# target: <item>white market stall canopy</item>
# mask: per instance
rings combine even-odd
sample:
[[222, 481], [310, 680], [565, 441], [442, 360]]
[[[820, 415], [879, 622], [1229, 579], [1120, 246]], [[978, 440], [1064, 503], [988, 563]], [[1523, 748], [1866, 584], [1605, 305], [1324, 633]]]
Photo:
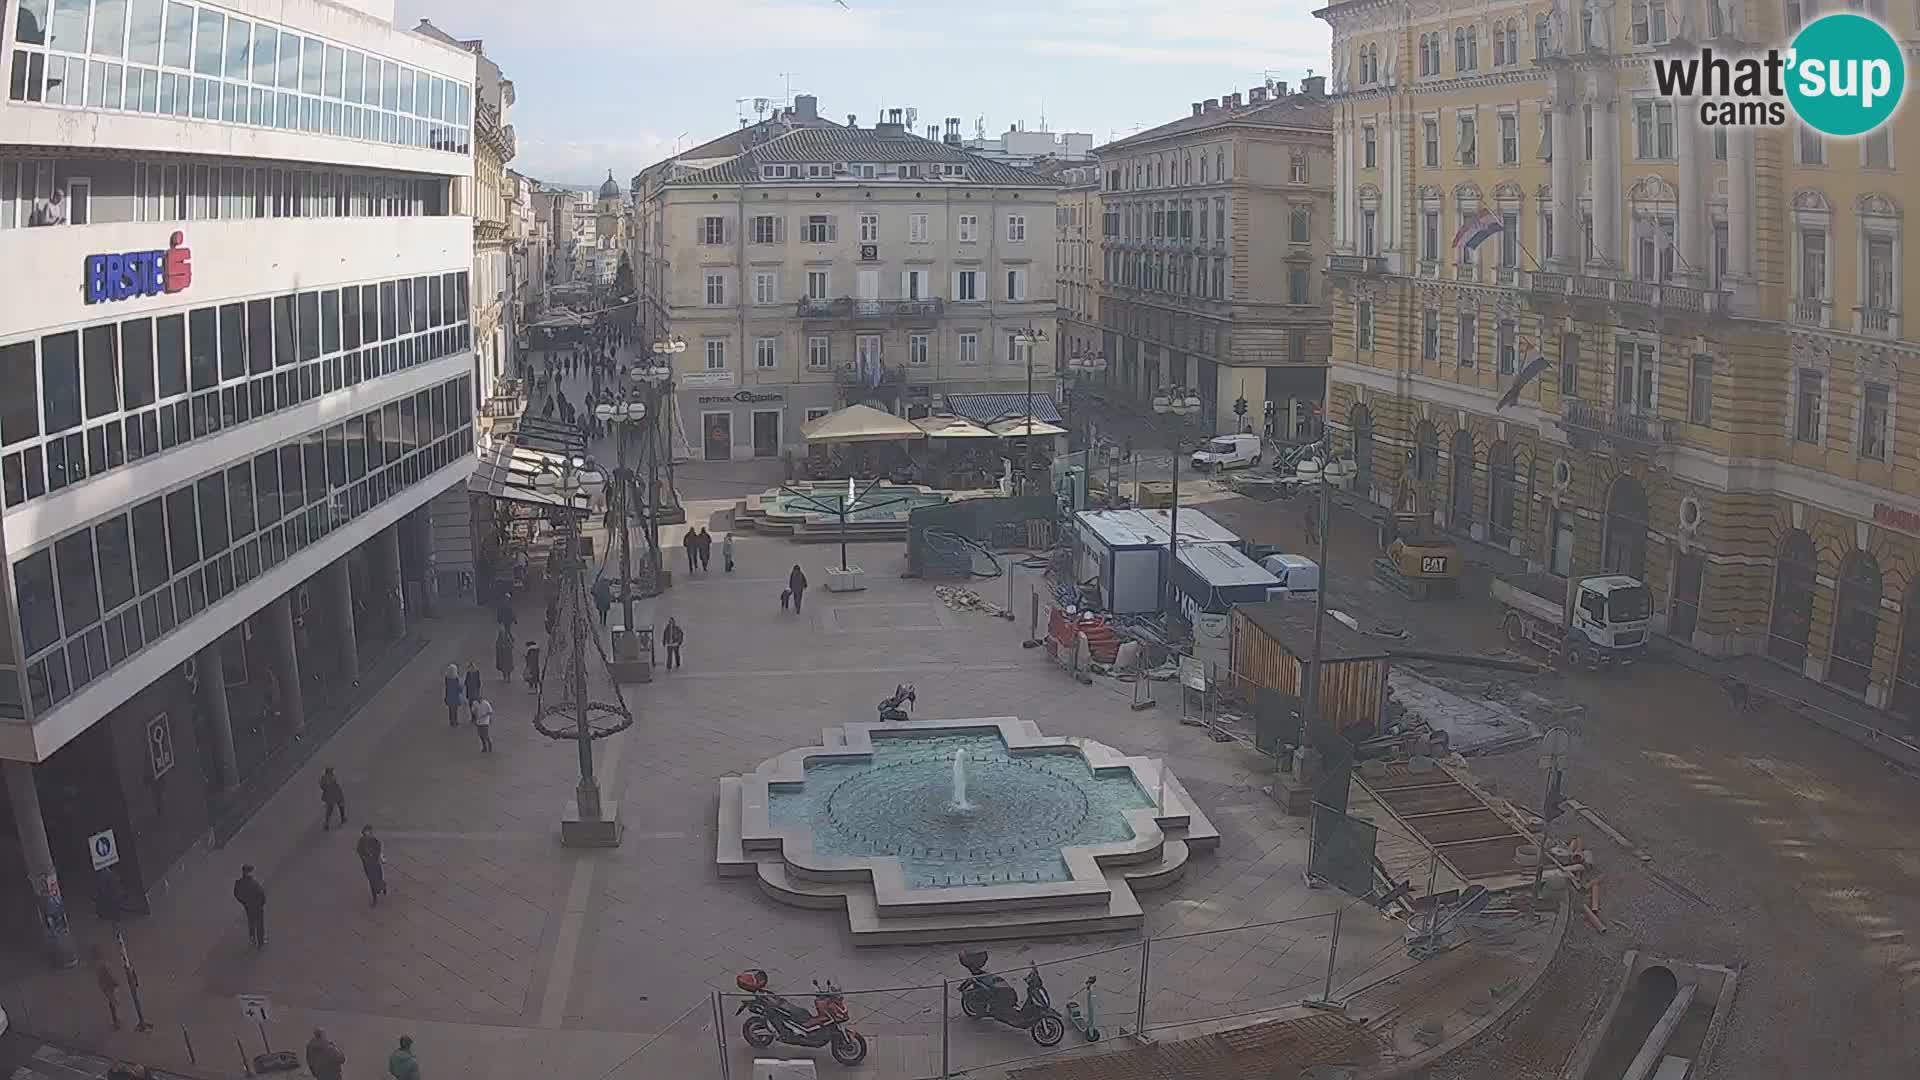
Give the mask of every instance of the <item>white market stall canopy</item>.
[[963, 417], [955, 416], [930, 416], [910, 421], [930, 438], [939, 439], [943, 438], [992, 439], [997, 437], [994, 432]]
[[909, 421], [870, 406], [855, 404], [803, 425], [802, 432], [808, 443], [847, 443], [915, 440], [926, 437], [927, 433]]

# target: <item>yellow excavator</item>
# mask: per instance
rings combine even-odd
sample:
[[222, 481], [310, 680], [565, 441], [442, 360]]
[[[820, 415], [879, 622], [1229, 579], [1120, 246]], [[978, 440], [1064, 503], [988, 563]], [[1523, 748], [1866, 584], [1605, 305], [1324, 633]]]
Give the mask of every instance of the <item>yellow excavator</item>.
[[1384, 554], [1374, 561], [1375, 578], [1416, 602], [1434, 596], [1456, 596], [1464, 567], [1456, 544], [1434, 524], [1431, 508], [1427, 506], [1420, 486], [1403, 480], [1391, 512], [1380, 521], [1380, 545]]

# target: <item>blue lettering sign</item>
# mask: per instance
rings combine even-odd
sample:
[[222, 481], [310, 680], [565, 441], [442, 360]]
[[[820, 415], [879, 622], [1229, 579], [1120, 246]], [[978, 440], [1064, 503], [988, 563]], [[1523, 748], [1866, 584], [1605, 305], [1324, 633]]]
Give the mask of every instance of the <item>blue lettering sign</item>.
[[160, 295], [167, 291], [165, 270], [167, 253], [164, 249], [111, 254], [89, 255], [85, 261], [85, 299], [89, 304]]

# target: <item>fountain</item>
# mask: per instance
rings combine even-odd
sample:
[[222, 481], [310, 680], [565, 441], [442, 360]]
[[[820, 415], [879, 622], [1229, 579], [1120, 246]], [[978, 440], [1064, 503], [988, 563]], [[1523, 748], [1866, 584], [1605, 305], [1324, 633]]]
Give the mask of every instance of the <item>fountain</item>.
[[970, 813], [974, 808], [967, 798], [967, 751], [964, 746], [954, 750], [952, 770], [952, 798], [949, 808], [956, 813]]
[[1138, 927], [1143, 919], [1133, 890], [1169, 884], [1179, 877], [1191, 849], [1216, 845], [1219, 835], [1159, 761], [1127, 756], [1092, 740], [1044, 737], [1032, 723], [1007, 717], [976, 720], [857, 724], [825, 731], [822, 745], [794, 750], [766, 762], [750, 775], [722, 778], [717, 856], [722, 874], [758, 876], [763, 892], [801, 907], [846, 906], [857, 942], [924, 941], [1036, 936]]

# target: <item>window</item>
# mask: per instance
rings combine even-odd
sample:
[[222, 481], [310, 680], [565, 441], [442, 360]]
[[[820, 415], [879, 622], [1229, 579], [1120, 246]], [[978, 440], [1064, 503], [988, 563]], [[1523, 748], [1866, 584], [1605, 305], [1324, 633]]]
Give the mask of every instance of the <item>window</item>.
[[1010, 215], [1007, 219], [1007, 228], [1006, 239], [1010, 242], [1023, 242], [1026, 238], [1026, 218], [1022, 215]]
[[1361, 210], [1360, 231], [1360, 254], [1364, 256], [1376, 256], [1378, 252], [1377, 220], [1378, 212], [1371, 208]]
[[725, 218], [718, 216], [706, 216], [701, 219], [699, 238], [699, 243], [703, 245], [719, 245], [725, 243]]
[[1890, 388], [1884, 384], [1868, 383], [1863, 387], [1858, 455], [1864, 459], [1883, 462], [1887, 461], [1887, 435], [1890, 425]]
[[877, 214], [860, 214], [858, 220], [859, 238], [860, 242], [867, 243], [879, 242], [880, 236], [879, 218]]
[[1027, 270], [1023, 268], [1011, 268], [1006, 271], [1006, 293], [1005, 298], [1009, 301], [1025, 301], [1027, 297]]
[[1689, 421], [1695, 425], [1708, 426], [1712, 423], [1713, 363], [1711, 356], [1706, 354], [1694, 354], [1690, 360], [1689, 383]]
[[1802, 0], [1785, 0], [1784, 9], [1784, 18], [1787, 36], [1792, 37], [1804, 24], [1804, 14]]
[[813, 300], [824, 300], [830, 297], [830, 272], [826, 270], [809, 270], [806, 277], [807, 283], [807, 298]]
[[1866, 330], [1884, 333], [1889, 327], [1889, 316], [1894, 303], [1896, 266], [1893, 236], [1874, 232], [1866, 237], [1865, 254], [1866, 259], [1865, 302]]
[[1430, 308], [1423, 310], [1423, 319], [1421, 345], [1421, 358], [1423, 362], [1437, 361], [1439, 356], [1439, 332], [1440, 316], [1437, 309]]
[[[1309, 179], [1309, 169], [1307, 156], [1296, 152], [1290, 156], [1289, 167], [1289, 182], [1296, 184], [1306, 184]], [[1202, 180], [1204, 183], [1205, 160], [1203, 155], [1202, 160]]]
[[1499, 266], [1504, 269], [1517, 269], [1520, 251], [1519, 218], [1518, 212], [1504, 211], [1500, 215], [1502, 226], [1500, 238]]
[[955, 271], [954, 299], [958, 302], [976, 302], [982, 299], [979, 284], [980, 272], [975, 270]]
[[1471, 368], [1475, 366], [1477, 347], [1477, 316], [1471, 312], [1461, 312], [1457, 318], [1456, 351], [1456, 364], [1464, 368]]
[[1454, 28], [1454, 59], [1456, 72], [1463, 72], [1469, 70], [1466, 40], [1466, 33], [1464, 28]]
[[755, 244], [772, 244], [777, 242], [779, 219], [772, 215], [759, 215], [751, 218], [751, 242]]
[[1290, 267], [1287, 274], [1288, 288], [1288, 304], [1305, 305], [1311, 302], [1309, 298], [1308, 272], [1304, 269], [1299, 267]]
[[1657, 353], [1653, 344], [1624, 341], [1618, 343], [1616, 360], [1615, 409], [1624, 414], [1651, 417], [1657, 415], [1656, 404], [1658, 381]]
[[1637, 101], [1635, 108], [1636, 155], [1640, 160], [1673, 160], [1676, 155], [1674, 111], [1671, 101]]
[[1369, 124], [1362, 127], [1362, 168], [1372, 169], [1377, 167], [1377, 146], [1376, 129], [1374, 125]]
[[1578, 334], [1566, 333], [1561, 336], [1559, 360], [1559, 392], [1563, 397], [1578, 397], [1579, 345]]
[[1798, 294], [1803, 300], [1824, 301], [1827, 297], [1827, 275], [1826, 232], [1820, 229], [1802, 228], [1801, 236], [1800, 280]]
[[958, 241], [962, 243], [972, 243], [977, 241], [978, 225], [978, 218], [974, 215], [960, 215], [957, 220]]
[[1499, 374], [1508, 376], [1516, 374], [1518, 370], [1517, 347], [1518, 332], [1516, 323], [1512, 320], [1503, 319], [1496, 322], [1496, 349]]
[[916, 301], [928, 299], [927, 271], [917, 270], [902, 271], [901, 296], [903, 300]]
[[1819, 132], [1810, 127], [1801, 126], [1797, 143], [1800, 164], [1818, 166], [1826, 164], [1824, 140]]
[[704, 301], [707, 306], [723, 306], [726, 302], [726, 278], [724, 272], [710, 271], [704, 275]]
[[1798, 440], [1817, 445], [1823, 441], [1824, 402], [1824, 375], [1818, 371], [1802, 370], [1798, 372], [1798, 393], [1796, 411], [1795, 435]]
[[812, 370], [827, 370], [831, 365], [830, 338], [825, 336], [811, 336], [808, 342], [808, 367]]
[[771, 271], [756, 271], [753, 275], [754, 303], [758, 305], [778, 304], [777, 274]]
[[1504, 113], [1499, 116], [1500, 134], [1500, 164], [1518, 164], [1518, 115], [1513, 113]]
[[925, 366], [929, 363], [930, 341], [929, 335], [922, 333], [909, 335], [908, 363], [914, 366]]
[[1374, 347], [1374, 314], [1372, 301], [1360, 300], [1355, 304], [1355, 327], [1356, 347], [1361, 350], [1371, 351]]
[[1476, 119], [1472, 113], [1463, 113], [1458, 118], [1458, 142], [1457, 159], [1461, 165], [1471, 166], [1477, 163], [1477, 130]]
[[1423, 166], [1430, 168], [1439, 168], [1440, 147], [1439, 126], [1438, 119], [1422, 119], [1422, 128]]
[[805, 243], [831, 243], [837, 240], [835, 219], [832, 215], [822, 214], [806, 215], [803, 232]]
[[957, 357], [958, 362], [962, 364], [976, 364], [980, 361], [979, 350], [979, 336], [974, 333], [963, 333], [958, 335], [957, 342], [958, 346]]
[[1632, 42], [1640, 45], [1665, 43], [1668, 39], [1666, 24], [1666, 0], [1634, 0], [1631, 14]]
[[705, 368], [709, 371], [722, 371], [727, 370], [726, 341], [718, 339], [710, 339], [705, 342]]
[[909, 243], [929, 243], [929, 216], [924, 213], [917, 213], [909, 216]]
[[756, 368], [760, 370], [774, 370], [778, 367], [777, 356], [777, 338], [771, 337], [760, 337], [755, 339], [755, 354]]
[[1308, 243], [1310, 239], [1310, 208], [1303, 206], [1294, 206], [1290, 212], [1290, 243]]

